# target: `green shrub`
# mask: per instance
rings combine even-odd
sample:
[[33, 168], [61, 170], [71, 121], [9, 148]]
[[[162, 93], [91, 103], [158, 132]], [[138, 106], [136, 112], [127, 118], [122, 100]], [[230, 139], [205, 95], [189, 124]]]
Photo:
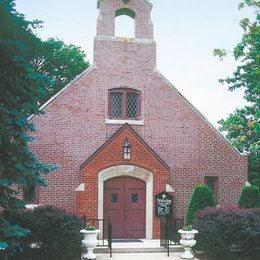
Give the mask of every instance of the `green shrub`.
[[186, 224], [190, 225], [198, 212], [203, 209], [207, 208], [208, 207], [215, 207], [216, 205], [216, 200], [213, 191], [206, 185], [200, 185], [196, 187], [195, 187], [191, 196], [188, 207], [186, 219]]
[[253, 260], [260, 259], [260, 211], [256, 209], [240, 209], [236, 207], [232, 207], [230, 208], [209, 208], [204, 210], [199, 213], [193, 223], [193, 227], [199, 231], [196, 237], [197, 245], [196, 243], [195, 250], [204, 251], [208, 260], [230, 259], [239, 260]]
[[239, 208], [253, 208], [260, 207], [260, 192], [259, 187], [255, 186], [244, 186], [238, 203]]
[[23, 252], [19, 254], [16, 254], [14, 259], [46, 259], [48, 258], [52, 260], [61, 259], [79, 259], [82, 248], [81, 244], [82, 236], [79, 231], [82, 229], [82, 220], [76, 216], [68, 213], [64, 210], [50, 206], [42, 206], [32, 210], [25, 210], [15, 215], [10, 215], [9, 218], [23, 227], [27, 228], [32, 231], [23, 242]]
[[259, 198], [256, 203], [254, 208], [260, 208], [260, 187], [259, 189], [259, 197], [257, 198]]

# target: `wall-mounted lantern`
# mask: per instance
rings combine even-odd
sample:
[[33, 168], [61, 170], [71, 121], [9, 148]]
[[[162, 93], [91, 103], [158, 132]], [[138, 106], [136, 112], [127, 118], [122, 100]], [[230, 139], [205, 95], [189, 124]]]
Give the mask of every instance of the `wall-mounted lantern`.
[[131, 146], [127, 138], [126, 137], [123, 147], [124, 159], [126, 160], [130, 160], [131, 154]]

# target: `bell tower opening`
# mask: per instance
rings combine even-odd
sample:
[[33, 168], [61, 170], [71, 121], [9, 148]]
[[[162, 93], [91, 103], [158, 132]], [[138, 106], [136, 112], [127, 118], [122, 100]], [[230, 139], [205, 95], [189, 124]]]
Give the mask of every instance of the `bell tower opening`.
[[[97, 20], [97, 34], [94, 43], [94, 64], [100, 68], [107, 68], [109, 62], [109, 67], [113, 73], [116, 71], [132, 72], [134, 70], [144, 69], [153, 70], [156, 66], [156, 44], [153, 38], [153, 24], [151, 20], [151, 16], [152, 4], [147, 0], [98, 0], [98, 7], [100, 11]], [[127, 84], [121, 78], [122, 86]], [[141, 60], [146, 62], [144, 63], [138, 62]]]
[[122, 37], [135, 38], [135, 12], [128, 8], [120, 8], [122, 9], [118, 9], [115, 14], [115, 36], [118, 37]]
[[153, 24], [151, 20], [151, 16], [152, 4], [147, 0], [131, 0], [127, 1], [117, 0], [98, 0], [98, 7], [100, 11], [97, 21], [97, 36], [112, 36], [126, 34], [132, 36], [137, 39], [148, 39], [153, 40]]

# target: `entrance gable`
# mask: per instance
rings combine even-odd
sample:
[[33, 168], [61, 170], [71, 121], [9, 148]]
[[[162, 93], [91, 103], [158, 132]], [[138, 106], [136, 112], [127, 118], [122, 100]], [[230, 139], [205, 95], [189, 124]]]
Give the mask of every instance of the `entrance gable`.
[[[125, 124], [109, 139], [81, 165], [81, 187], [83, 188], [76, 191], [76, 211], [78, 215], [84, 215], [88, 218], [97, 218], [102, 216], [104, 181], [116, 177], [133, 177], [142, 180], [146, 183], [146, 189], [147, 193], [146, 198], [146, 238], [159, 237], [159, 220], [153, 216], [153, 207], [152, 198], [158, 193], [165, 191], [167, 183], [169, 185], [169, 167], [135, 131], [127, 124]], [[124, 159], [124, 146], [126, 139], [131, 146], [130, 158]]]
[[[148, 170], [153, 171], [153, 168], [162, 168], [168, 172], [170, 168], [158, 154], [135, 132], [133, 128], [126, 123], [124, 126], [123, 126], [111, 137], [99, 148], [80, 166], [81, 172], [81, 176], [83, 179], [85, 169], [88, 165], [98, 163], [99, 160], [104, 160], [99, 163], [103, 165], [103, 169], [116, 165], [124, 165], [126, 164], [131, 165], [135, 165]], [[130, 156], [130, 160], [125, 160], [123, 152], [123, 145], [127, 139], [131, 146]]]

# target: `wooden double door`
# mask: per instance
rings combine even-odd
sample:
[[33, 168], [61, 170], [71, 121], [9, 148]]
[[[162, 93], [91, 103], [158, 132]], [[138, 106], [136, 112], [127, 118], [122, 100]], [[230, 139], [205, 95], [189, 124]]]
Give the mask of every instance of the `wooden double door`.
[[117, 178], [113, 178], [108, 180], [104, 183], [104, 216], [105, 218], [109, 217], [112, 223], [113, 227], [113, 238], [145, 238], [145, 226], [146, 214], [145, 210], [146, 206], [146, 183], [138, 179], [129, 177], [121, 177]]

